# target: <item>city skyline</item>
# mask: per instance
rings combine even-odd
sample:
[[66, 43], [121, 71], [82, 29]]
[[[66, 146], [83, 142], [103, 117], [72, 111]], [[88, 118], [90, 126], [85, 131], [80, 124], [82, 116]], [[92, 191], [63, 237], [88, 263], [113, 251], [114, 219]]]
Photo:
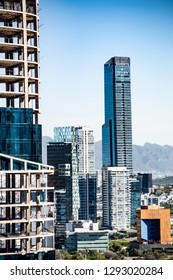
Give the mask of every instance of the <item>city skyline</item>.
[[101, 128], [104, 116], [104, 82], [103, 65], [111, 56], [127, 56], [131, 58], [132, 104], [132, 116], [133, 144], [143, 145], [145, 142], [173, 145], [169, 123], [173, 118], [173, 114], [171, 106], [173, 99], [173, 85], [171, 81], [171, 68], [173, 60], [172, 48], [173, 44], [172, 28], [173, 24], [173, 1], [138, 1], [134, 0], [130, 1], [104, 1], [86, 1], [52, 0], [51, 4], [43, 0], [40, 3], [40, 43], [41, 53], [40, 57], [41, 71], [41, 119], [43, 126], [43, 134], [52, 137], [54, 126], [87, 126], [94, 130], [95, 140], [101, 140]]

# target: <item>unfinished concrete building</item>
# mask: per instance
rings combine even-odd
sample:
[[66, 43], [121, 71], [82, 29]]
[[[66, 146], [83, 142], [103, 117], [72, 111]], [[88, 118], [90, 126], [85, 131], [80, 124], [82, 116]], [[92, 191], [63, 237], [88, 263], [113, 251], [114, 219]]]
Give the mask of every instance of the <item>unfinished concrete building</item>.
[[54, 221], [53, 212], [53, 201], [48, 201], [49, 195], [46, 180], [47, 175], [53, 173], [53, 167], [42, 165], [42, 128], [39, 122], [40, 107], [39, 72], [39, 43], [38, 20], [38, 0], [10, 0], [8, 1], [0, 1], [0, 162], [1, 166], [0, 179], [0, 259], [40, 259], [53, 258], [54, 252], [54, 234], [53, 225]]
[[0, 63], [0, 99], [4, 98], [6, 102], [6, 107], [25, 108], [33, 108], [34, 119], [35, 123], [38, 123], [39, 105], [39, 60], [38, 37], [39, 36], [38, 29], [38, 0], [16, 0], [14, 1], [0, 1], [0, 56], [1, 60]]
[[[0, 161], [1, 165], [8, 164], [8, 170], [0, 170], [0, 259], [52, 259], [54, 255], [54, 202], [48, 199], [48, 194], [53, 188], [47, 187], [46, 181], [46, 175], [53, 173], [54, 169], [53, 167], [42, 164], [19, 159], [8, 155], [0, 154]], [[15, 169], [17, 163], [20, 167], [19, 171]]]

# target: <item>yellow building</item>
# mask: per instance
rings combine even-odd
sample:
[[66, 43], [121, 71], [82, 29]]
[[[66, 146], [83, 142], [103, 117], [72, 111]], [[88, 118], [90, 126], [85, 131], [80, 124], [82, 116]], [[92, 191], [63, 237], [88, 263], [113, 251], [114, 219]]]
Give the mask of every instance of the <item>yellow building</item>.
[[139, 243], [145, 243], [145, 242], [153, 244], [171, 244], [170, 222], [170, 209], [158, 208], [158, 206], [152, 205], [148, 206], [141, 206], [141, 209], [137, 209], [136, 211], [137, 219], [137, 239]]

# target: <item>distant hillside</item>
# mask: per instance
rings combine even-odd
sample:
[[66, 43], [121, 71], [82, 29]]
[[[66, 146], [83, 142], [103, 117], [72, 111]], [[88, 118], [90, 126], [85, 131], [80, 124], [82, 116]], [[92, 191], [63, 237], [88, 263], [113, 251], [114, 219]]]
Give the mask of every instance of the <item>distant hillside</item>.
[[167, 187], [165, 186], [173, 186], [173, 176], [167, 176], [163, 178], [158, 178], [153, 180], [153, 184], [156, 185], [163, 186]]
[[168, 172], [173, 173], [173, 147], [167, 145], [161, 146], [157, 144], [154, 144], [146, 143], [142, 146], [134, 145], [133, 148], [134, 168], [134, 170], [139, 171], [157, 171], [161, 173], [165, 173]]
[[[168, 145], [161, 146], [157, 144], [146, 143], [142, 146], [137, 145], [133, 145], [133, 160], [134, 172], [150, 172], [162, 175], [167, 175], [168, 173], [173, 174], [173, 147]], [[102, 166], [102, 141], [99, 141], [95, 143], [95, 162], [96, 170], [100, 170]], [[42, 145], [43, 163], [47, 163], [47, 144], [53, 140], [52, 138], [47, 136], [43, 136]]]
[[[173, 147], [167, 145], [161, 146], [157, 144], [154, 144], [146, 143], [142, 146], [137, 145], [133, 145], [133, 163], [134, 171], [137, 172], [154, 172], [163, 174], [170, 173], [168, 172], [173, 173]], [[102, 141], [99, 141], [95, 143], [96, 156], [96, 169], [100, 169], [102, 165]]]

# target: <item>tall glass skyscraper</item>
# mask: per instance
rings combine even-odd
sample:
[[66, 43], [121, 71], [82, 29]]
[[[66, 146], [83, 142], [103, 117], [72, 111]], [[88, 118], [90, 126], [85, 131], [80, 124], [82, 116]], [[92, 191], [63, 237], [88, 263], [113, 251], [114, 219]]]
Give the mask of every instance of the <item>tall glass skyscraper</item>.
[[104, 67], [105, 101], [104, 99], [105, 107], [105, 122], [102, 128], [102, 149], [103, 167], [115, 166], [116, 167], [127, 167], [131, 173], [133, 169], [132, 158], [132, 131], [131, 108], [131, 90], [130, 67], [130, 57], [113, 57], [105, 63]]

